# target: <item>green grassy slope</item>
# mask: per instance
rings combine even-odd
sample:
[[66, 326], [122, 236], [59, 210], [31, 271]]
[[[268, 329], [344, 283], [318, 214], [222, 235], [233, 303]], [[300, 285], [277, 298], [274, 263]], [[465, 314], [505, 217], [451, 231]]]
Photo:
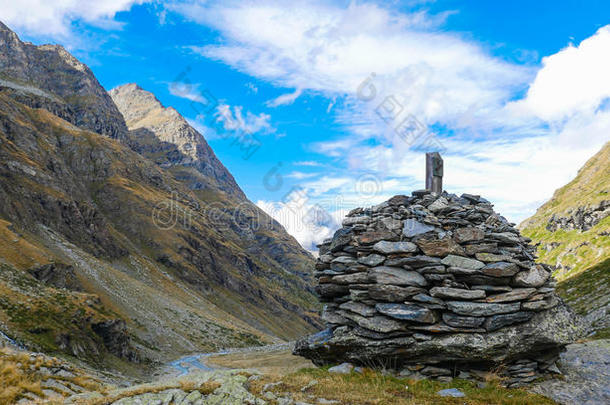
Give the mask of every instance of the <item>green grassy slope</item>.
[[594, 226], [586, 230], [560, 228], [553, 231], [549, 229], [549, 222], [553, 216], [557, 218], [569, 218], [580, 208], [586, 211], [592, 207], [598, 206], [601, 202], [610, 200], [610, 143], [608, 143], [582, 167], [574, 180], [556, 191], [552, 199], [539, 208], [534, 216], [524, 221], [520, 226], [522, 233], [540, 244], [538, 250], [540, 261], [555, 265], [558, 269], [555, 276], [559, 281], [567, 279], [601, 262], [610, 257], [610, 217], [606, 217]]

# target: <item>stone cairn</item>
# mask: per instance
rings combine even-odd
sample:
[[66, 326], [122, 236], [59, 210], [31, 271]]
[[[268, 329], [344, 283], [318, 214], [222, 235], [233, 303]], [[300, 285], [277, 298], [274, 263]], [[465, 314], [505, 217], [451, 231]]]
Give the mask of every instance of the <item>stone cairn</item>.
[[438, 193], [423, 190], [414, 192], [411, 197], [399, 195], [377, 206], [351, 210], [332, 239], [319, 245], [319, 258], [316, 264], [317, 292], [324, 305], [322, 317], [329, 328], [319, 333], [302, 339], [295, 345], [295, 353], [311, 359], [317, 364], [331, 364], [345, 361], [366, 366], [380, 366], [402, 371], [402, 375], [413, 373], [422, 377], [447, 379], [493, 369], [503, 375], [507, 386], [519, 386], [532, 381], [544, 373], [559, 372], [555, 365], [559, 353], [584, 332], [573, 314], [553, 292], [556, 285], [548, 265], [535, 263], [535, 247], [510, 223], [494, 211], [491, 203], [478, 195]]

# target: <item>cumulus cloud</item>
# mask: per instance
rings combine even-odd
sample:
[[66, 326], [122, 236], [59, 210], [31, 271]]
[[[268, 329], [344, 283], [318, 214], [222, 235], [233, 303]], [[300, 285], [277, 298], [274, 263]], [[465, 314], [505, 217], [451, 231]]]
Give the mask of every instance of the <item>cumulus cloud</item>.
[[529, 87], [526, 97], [522, 100], [515, 102], [512, 107], [517, 109], [521, 109], [523, 113], [530, 113], [548, 121], [557, 121], [578, 113], [591, 113], [610, 98], [610, 36], [610, 25], [599, 29], [594, 35], [584, 40], [577, 47], [571, 44], [557, 53], [543, 58], [542, 67]]
[[390, 89], [401, 96], [403, 106], [426, 122], [449, 122], [471, 107], [486, 109], [509, 97], [516, 88], [523, 88], [532, 72], [521, 66], [510, 64], [489, 56], [482, 47], [462, 39], [458, 36], [429, 29], [441, 23], [444, 19], [421, 12], [406, 14], [367, 3], [351, 3], [345, 8], [332, 4], [323, 4], [319, 2], [290, 4], [275, 2], [220, 3], [212, 2], [204, 5], [191, 3], [174, 6], [174, 10], [182, 13], [185, 17], [217, 29], [223, 36], [223, 43], [193, 47], [195, 51], [209, 58], [218, 60], [246, 73], [279, 86], [325, 93], [330, 96], [337, 94], [354, 95], [363, 81], [375, 72], [380, 90]]
[[317, 250], [316, 245], [320, 243], [325, 239], [331, 237], [340, 224], [341, 219], [346, 213], [342, 211], [331, 211], [319, 204], [302, 204], [294, 201], [282, 202], [261, 200], [257, 202], [257, 206], [262, 209], [278, 222], [306, 249], [312, 252]]
[[222, 104], [218, 106], [216, 114], [216, 119], [223, 124], [225, 130], [236, 132], [242, 132], [248, 134], [268, 134], [275, 133], [276, 129], [270, 124], [271, 116], [265, 113], [255, 114], [249, 111], [244, 112], [243, 107], [241, 106], [231, 106], [227, 104]]
[[71, 33], [71, 26], [74, 21], [82, 21], [105, 28], [120, 28], [121, 24], [114, 19], [116, 13], [129, 10], [135, 4], [142, 4], [147, 0], [109, 0], [105, 1], [61, 0], [56, 1], [40, 0], [22, 0], [18, 1], [6, 0], [0, 0], [0, 17], [2, 21], [14, 29], [18, 29], [33, 35], [40, 35], [61, 38], [68, 37]]

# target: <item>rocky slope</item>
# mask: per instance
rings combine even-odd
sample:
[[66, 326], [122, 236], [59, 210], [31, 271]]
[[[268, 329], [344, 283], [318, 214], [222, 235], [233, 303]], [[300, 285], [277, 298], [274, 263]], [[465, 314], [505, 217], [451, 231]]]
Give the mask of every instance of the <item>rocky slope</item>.
[[610, 176], [610, 143], [608, 143], [580, 169], [575, 179], [555, 192], [552, 198], [538, 209], [535, 215], [522, 222], [519, 227], [523, 233], [539, 243], [538, 252], [542, 261], [555, 265], [557, 269], [555, 275], [558, 280], [566, 279], [610, 257]]
[[[138, 120], [124, 110], [134, 131], [129, 131], [121, 113], [88, 68], [57, 46], [37, 46], [21, 42], [4, 24], [0, 28], [0, 263], [3, 267], [0, 283], [0, 331], [36, 350], [68, 353], [98, 361], [112, 354], [118, 359], [165, 360], [184, 352], [207, 351], [222, 347], [250, 345], [279, 338], [293, 338], [318, 326], [310, 272], [311, 258], [281, 226], [249, 202], [203, 139], [176, 112], [156, 105]], [[137, 138], [146, 130], [147, 149]], [[185, 146], [187, 137], [194, 150]]]
[[606, 143], [579, 171], [575, 179], [555, 192], [553, 198], [538, 209], [535, 215], [521, 223], [519, 227], [524, 235], [528, 236], [538, 243], [538, 252], [540, 260], [555, 266], [554, 276], [561, 282], [558, 291], [579, 313], [589, 318], [594, 328], [600, 331], [607, 330], [609, 325], [604, 320], [610, 311], [610, 273], [609, 269], [610, 257], [610, 143]]
[[[200, 189], [212, 187], [215, 191], [222, 191], [240, 200], [246, 200], [245, 196], [235, 181], [233, 177], [217, 158], [203, 137], [173, 108], [165, 108], [156, 98], [153, 94], [142, 89], [136, 84], [128, 84], [113, 89], [109, 93], [122, 114], [131, 133], [129, 139], [130, 146], [141, 154], [148, 157], [164, 168], [180, 168], [182, 172], [180, 177], [193, 189]], [[188, 173], [189, 167], [197, 170]]]

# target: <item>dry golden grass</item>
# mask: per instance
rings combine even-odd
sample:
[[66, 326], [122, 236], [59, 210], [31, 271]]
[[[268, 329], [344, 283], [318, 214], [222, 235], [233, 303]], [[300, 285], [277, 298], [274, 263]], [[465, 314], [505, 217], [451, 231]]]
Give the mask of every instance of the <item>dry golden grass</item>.
[[[3, 347], [0, 351], [0, 405], [16, 403], [20, 399], [26, 397], [26, 394], [30, 393], [40, 397], [44, 397], [41, 384], [43, 380], [48, 377], [38, 372], [43, 367], [51, 368], [59, 366], [62, 362], [55, 358], [40, 356], [33, 358], [28, 353], [16, 351]], [[101, 386], [97, 381], [90, 377], [82, 375], [78, 375], [74, 377], [67, 377], [53, 376], [54, 380], [69, 382], [89, 390], [98, 390]], [[53, 403], [46, 400], [46, 404]]]
[[[13, 404], [28, 392], [32, 393], [42, 397], [41, 379], [34, 372], [29, 370], [29, 364], [30, 357], [26, 354], [13, 352], [7, 349], [0, 349], [0, 404]], [[38, 367], [42, 365], [37, 359], [35, 364], [39, 364]]]
[[[342, 404], [365, 405], [434, 405], [454, 404], [485, 405], [493, 404], [512, 405], [532, 405], [555, 404], [551, 399], [519, 389], [509, 389], [503, 388], [494, 383], [490, 383], [484, 388], [478, 388], [475, 383], [463, 380], [455, 380], [450, 383], [442, 383], [428, 380], [414, 381], [387, 376], [373, 370], [366, 370], [361, 374], [354, 373], [346, 375], [332, 374], [324, 369], [305, 369], [292, 374], [280, 376], [267, 375], [251, 384], [251, 391], [258, 395], [262, 395], [262, 388], [266, 383], [282, 381], [281, 385], [273, 388], [274, 392], [279, 395], [284, 392], [290, 392], [296, 401], [311, 402], [310, 395], [331, 400], [339, 400]], [[467, 395], [463, 398], [441, 397], [435, 394], [439, 391], [447, 388], [458, 388]], [[313, 380], [318, 380], [317, 384], [303, 392], [300, 390]]]
[[208, 357], [205, 362], [207, 363], [227, 368], [255, 368], [264, 374], [287, 374], [295, 372], [303, 368], [313, 367], [312, 362], [302, 357], [292, 355], [289, 350], [283, 350], [279, 351], [265, 352], [238, 353]]
[[101, 390], [100, 392], [105, 397], [89, 399], [78, 403], [81, 405], [107, 405], [124, 398], [136, 396], [148, 393], [152, 393], [153, 394], [172, 389], [180, 389], [184, 391], [198, 391], [203, 395], [209, 395], [222, 385], [216, 381], [206, 382], [202, 384], [191, 381], [179, 381], [178, 383], [158, 384], [154, 385], [150, 384], [138, 386], [131, 389], [121, 390], [120, 392], [114, 393], [107, 390]]

